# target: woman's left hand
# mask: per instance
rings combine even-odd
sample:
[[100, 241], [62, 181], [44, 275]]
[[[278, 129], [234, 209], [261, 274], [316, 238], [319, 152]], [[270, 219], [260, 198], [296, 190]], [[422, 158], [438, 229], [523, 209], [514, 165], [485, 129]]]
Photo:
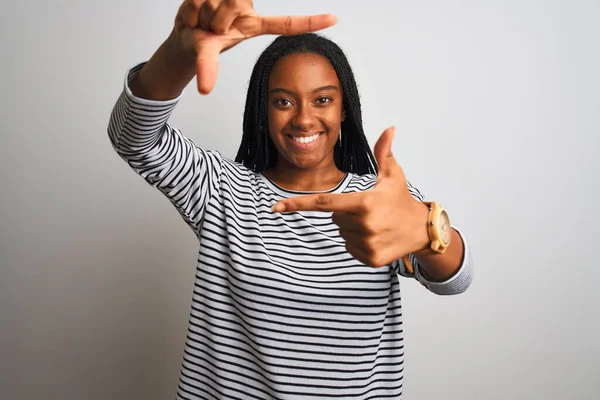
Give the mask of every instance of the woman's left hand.
[[429, 242], [427, 230], [428, 207], [410, 194], [403, 170], [393, 157], [391, 146], [395, 131], [394, 127], [386, 129], [375, 144], [374, 153], [379, 169], [377, 184], [371, 189], [363, 192], [336, 194], [328, 193], [300, 196], [283, 200], [273, 205], [273, 211], [278, 212], [313, 211], [333, 212], [332, 221], [339, 226], [340, 234], [346, 241], [346, 247], [349, 253], [364, 264], [374, 267], [384, 266], [409, 254], [426, 248]]

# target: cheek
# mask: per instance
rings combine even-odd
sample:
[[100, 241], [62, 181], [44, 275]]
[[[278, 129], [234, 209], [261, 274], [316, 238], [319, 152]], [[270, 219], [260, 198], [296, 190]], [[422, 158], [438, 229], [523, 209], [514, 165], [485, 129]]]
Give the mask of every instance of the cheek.
[[338, 111], [332, 110], [332, 111], [323, 116], [323, 120], [327, 127], [329, 131], [334, 132], [339, 132], [341, 128], [341, 122], [342, 124], [341, 117]]
[[284, 114], [285, 113], [269, 111], [268, 114], [268, 121], [269, 135], [273, 138], [279, 134], [283, 129], [287, 122], [287, 120]]
[[333, 128], [334, 127], [338, 127], [338, 129], [341, 125], [342, 119], [342, 115], [341, 106], [336, 104], [336, 106], [328, 108], [324, 114], [323, 115], [323, 119], [327, 121], [328, 125]]

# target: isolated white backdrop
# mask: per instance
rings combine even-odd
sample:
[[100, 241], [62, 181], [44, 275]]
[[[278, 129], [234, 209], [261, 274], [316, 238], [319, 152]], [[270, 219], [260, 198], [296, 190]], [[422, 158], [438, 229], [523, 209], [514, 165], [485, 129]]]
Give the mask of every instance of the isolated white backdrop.
[[[594, 252], [598, 247], [598, 192], [600, 112], [600, 4], [596, 1], [447, 1], [255, 0], [256, 11], [268, 15], [334, 13], [340, 23], [325, 32], [345, 50], [355, 71], [363, 101], [365, 128], [372, 145], [386, 126], [397, 125], [394, 153], [410, 179], [431, 199], [441, 202], [470, 240], [477, 268], [474, 283], [464, 295], [438, 298], [413, 281], [402, 281], [406, 341], [405, 392], [406, 399], [597, 399], [600, 354], [598, 318], [600, 274]], [[134, 173], [113, 153], [106, 132], [109, 113], [121, 89], [126, 68], [149, 57], [169, 33], [180, 0], [8, 1], [0, 18], [2, 104], [0, 222], [0, 397], [8, 399], [159, 399], [174, 398], [189, 309], [197, 250], [196, 240], [170, 203]], [[218, 83], [212, 95], [201, 98], [191, 84], [171, 121], [199, 144], [233, 158], [240, 141], [245, 92], [253, 63], [272, 38], [259, 38], [242, 44], [223, 55]]]

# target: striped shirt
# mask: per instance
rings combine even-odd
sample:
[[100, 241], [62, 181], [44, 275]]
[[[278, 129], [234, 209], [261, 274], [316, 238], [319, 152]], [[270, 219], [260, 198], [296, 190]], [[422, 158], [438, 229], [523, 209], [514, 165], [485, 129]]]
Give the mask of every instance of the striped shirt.
[[[411, 256], [416, 275], [408, 274], [401, 260], [377, 269], [366, 266], [349, 255], [329, 212], [272, 213], [271, 207], [279, 200], [304, 193], [290, 191], [278, 186], [261, 173], [256, 173], [214, 152], [200, 148], [167, 122], [179, 99], [167, 101], [152, 101], [134, 97], [128, 83], [141, 68], [142, 63], [127, 72], [124, 89], [112, 112], [108, 128], [109, 137], [114, 148], [133, 170], [168, 198], [198, 237], [199, 251], [187, 337], [177, 393], [177, 399], [287, 399], [306, 398], [377, 399], [402, 398], [404, 341], [399, 276], [415, 278], [435, 294], [455, 294], [466, 290], [472, 279], [473, 265], [466, 241], [464, 261], [458, 273], [446, 282], [428, 282], [420, 272], [418, 262]], [[376, 182], [376, 176], [347, 173], [331, 193], [347, 193], [369, 190]], [[421, 193], [409, 184], [412, 195], [422, 201]]]

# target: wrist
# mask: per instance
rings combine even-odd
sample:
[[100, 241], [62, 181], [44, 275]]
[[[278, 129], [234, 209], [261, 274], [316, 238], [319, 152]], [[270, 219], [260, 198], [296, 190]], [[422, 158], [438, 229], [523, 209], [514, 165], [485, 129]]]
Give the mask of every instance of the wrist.
[[430, 210], [428, 206], [422, 202], [415, 200], [416, 204], [415, 210], [413, 214], [415, 216], [413, 229], [414, 235], [414, 241], [415, 241], [413, 254], [428, 254], [432, 253], [430, 246], [430, 239], [427, 225], [429, 217]]
[[141, 97], [149, 100], [162, 101], [171, 100], [177, 98], [195, 75], [195, 61], [185, 54], [181, 46], [177, 41], [175, 32], [172, 32], [150, 59], [138, 73], [130, 85], [132, 92], [135, 96]]
[[176, 67], [180, 69], [189, 69], [195, 72], [196, 64], [196, 58], [195, 54], [188, 52], [182, 44], [179, 34], [174, 28], [164, 43], [168, 54], [167, 60], [170, 61], [171, 67]]

